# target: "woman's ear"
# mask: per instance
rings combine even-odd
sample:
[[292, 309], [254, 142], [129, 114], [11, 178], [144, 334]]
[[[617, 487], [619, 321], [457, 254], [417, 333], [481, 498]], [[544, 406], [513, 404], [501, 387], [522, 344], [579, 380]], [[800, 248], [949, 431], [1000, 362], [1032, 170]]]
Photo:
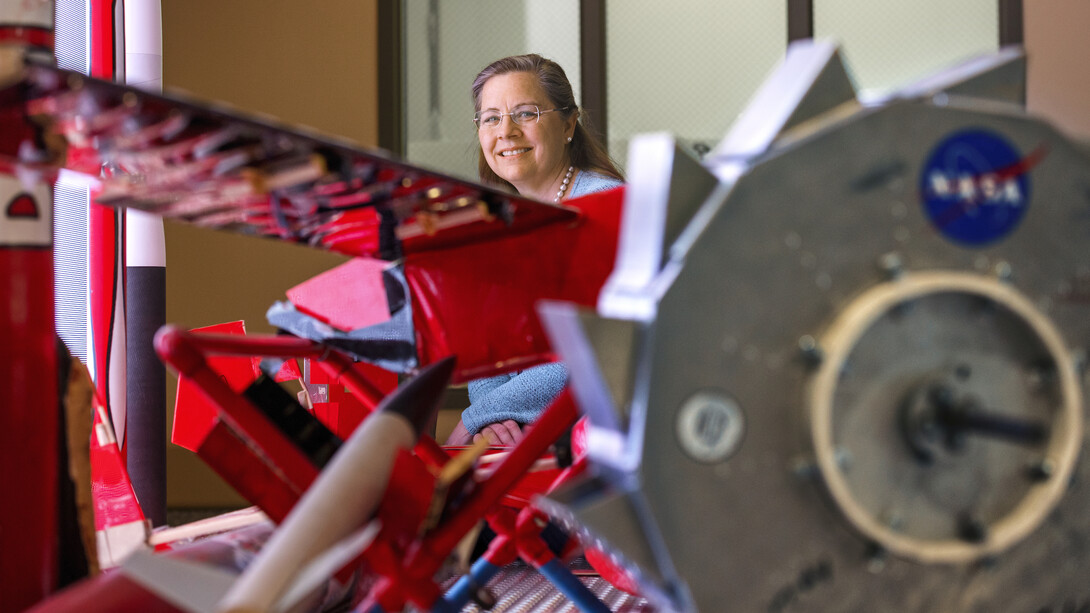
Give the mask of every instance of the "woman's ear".
[[567, 118], [565, 129], [565, 137], [569, 140], [574, 137], [575, 128], [578, 120], [579, 115], [579, 111], [577, 109], [571, 116]]

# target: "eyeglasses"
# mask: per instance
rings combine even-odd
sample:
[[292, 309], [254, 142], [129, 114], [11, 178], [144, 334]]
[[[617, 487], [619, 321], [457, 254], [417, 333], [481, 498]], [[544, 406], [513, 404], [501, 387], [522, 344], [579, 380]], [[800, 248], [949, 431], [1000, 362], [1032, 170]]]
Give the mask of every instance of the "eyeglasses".
[[485, 128], [495, 129], [501, 125], [503, 116], [510, 116], [515, 125], [528, 125], [537, 123], [541, 115], [547, 113], [566, 110], [571, 107], [562, 107], [551, 109], [541, 110], [535, 105], [524, 105], [516, 107], [511, 113], [504, 113], [494, 110], [478, 111], [474, 116], [474, 122], [478, 129]]

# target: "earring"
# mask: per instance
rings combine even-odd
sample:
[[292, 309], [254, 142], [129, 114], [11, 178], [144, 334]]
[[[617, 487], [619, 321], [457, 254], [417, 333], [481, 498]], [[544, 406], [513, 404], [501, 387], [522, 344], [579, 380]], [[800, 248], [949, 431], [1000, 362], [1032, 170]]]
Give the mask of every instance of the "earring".
[[566, 141], [569, 143], [571, 143], [573, 139], [572, 137], [567, 137]]

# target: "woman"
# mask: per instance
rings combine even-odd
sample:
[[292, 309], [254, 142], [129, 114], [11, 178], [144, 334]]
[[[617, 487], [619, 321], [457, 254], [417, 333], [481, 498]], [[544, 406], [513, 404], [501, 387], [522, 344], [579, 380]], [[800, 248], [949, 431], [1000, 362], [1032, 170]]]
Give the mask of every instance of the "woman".
[[[559, 64], [535, 54], [502, 58], [483, 69], [473, 82], [472, 91], [479, 144], [478, 169], [482, 183], [510, 187], [521, 195], [552, 203], [616, 187], [624, 183], [621, 175], [602, 144], [579, 122], [579, 112], [570, 83]], [[521, 427], [532, 422], [564, 387], [568, 376], [562, 364], [550, 363], [522, 371], [469, 382], [470, 405], [448, 439], [447, 444], [464, 444], [484, 438], [493, 444], [510, 445], [522, 439]]]

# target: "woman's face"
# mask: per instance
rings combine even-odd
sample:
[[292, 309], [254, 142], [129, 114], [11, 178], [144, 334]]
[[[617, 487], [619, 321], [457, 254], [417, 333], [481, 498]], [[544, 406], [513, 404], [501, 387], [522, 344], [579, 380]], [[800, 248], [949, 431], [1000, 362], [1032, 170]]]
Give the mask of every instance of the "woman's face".
[[[503, 115], [495, 127], [481, 126], [478, 130], [478, 138], [487, 163], [497, 175], [511, 183], [522, 194], [533, 194], [549, 188], [567, 169], [569, 158], [566, 149], [567, 140], [574, 132], [576, 117], [573, 112], [566, 120], [560, 112], [542, 113], [537, 122], [528, 121], [517, 125], [510, 115]], [[534, 74], [526, 72], [513, 72], [495, 76], [485, 82], [481, 92], [481, 112], [496, 111], [509, 114], [518, 107], [528, 105], [537, 106], [542, 112], [556, 107], [555, 103], [550, 100]]]

